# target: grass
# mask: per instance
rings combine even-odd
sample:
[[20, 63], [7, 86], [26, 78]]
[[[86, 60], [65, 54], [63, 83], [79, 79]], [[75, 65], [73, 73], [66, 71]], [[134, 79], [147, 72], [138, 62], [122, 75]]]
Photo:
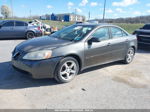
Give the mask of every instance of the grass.
[[[117, 25], [121, 27], [127, 31], [127, 32], [132, 33], [137, 29], [141, 28], [144, 24], [133, 24], [119, 23], [114, 24]], [[64, 26], [68, 26], [74, 23], [75, 22], [66, 22], [54, 21], [46, 20], [42, 20], [42, 22], [51, 25], [49, 26], [54, 26], [59, 28], [60, 29]], [[30, 19], [16, 19], [19, 20], [26, 21], [30, 21]]]
[[132, 33], [137, 29], [138, 29], [144, 26], [144, 24], [129, 24], [121, 23], [123, 24], [118, 23], [120, 24], [116, 23], [115, 25], [117, 25], [121, 27], [127, 31], [127, 32]]
[[[121, 27], [127, 31], [127, 32], [132, 33], [137, 29], [141, 28], [141, 26], [142, 28], [144, 24], [133, 24], [119, 23], [114, 24], [117, 25]], [[66, 22], [54, 21], [50, 21], [47, 20], [43, 21], [43, 22], [52, 26], [55, 26], [61, 29], [63, 26], [67, 26], [72, 24], [75, 22]]]

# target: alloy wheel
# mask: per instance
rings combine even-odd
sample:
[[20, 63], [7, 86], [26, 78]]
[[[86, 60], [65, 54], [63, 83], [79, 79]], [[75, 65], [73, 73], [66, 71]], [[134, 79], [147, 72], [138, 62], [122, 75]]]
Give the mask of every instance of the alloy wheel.
[[62, 66], [60, 70], [60, 76], [62, 79], [68, 81], [66, 80], [70, 80], [74, 78], [77, 72], [77, 66], [75, 62], [73, 61], [69, 61], [65, 62]]
[[27, 38], [30, 39], [32, 39], [34, 37], [34, 33], [32, 32], [28, 32], [27, 34]]
[[129, 48], [127, 55], [127, 59], [126, 59], [128, 63], [132, 62], [133, 58], [135, 53], [134, 54], [134, 49], [132, 47], [130, 50]]

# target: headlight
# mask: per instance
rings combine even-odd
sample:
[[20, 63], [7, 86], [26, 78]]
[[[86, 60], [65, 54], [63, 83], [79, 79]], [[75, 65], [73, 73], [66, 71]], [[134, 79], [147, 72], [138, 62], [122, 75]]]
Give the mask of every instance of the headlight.
[[38, 51], [29, 53], [24, 56], [23, 59], [28, 60], [40, 60], [47, 59], [51, 58], [52, 54], [52, 51], [50, 50], [46, 50], [42, 51]]

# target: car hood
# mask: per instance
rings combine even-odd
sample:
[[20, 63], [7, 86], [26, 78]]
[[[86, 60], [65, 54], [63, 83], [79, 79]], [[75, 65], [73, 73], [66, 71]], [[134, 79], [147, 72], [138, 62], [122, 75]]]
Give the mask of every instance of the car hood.
[[31, 52], [41, 50], [55, 49], [56, 48], [67, 45], [72, 43], [71, 41], [63, 40], [55, 38], [48, 36], [43, 36], [45, 37], [40, 37], [33, 39], [25, 41], [20, 44], [16, 47], [16, 49], [21, 50], [23, 52]]

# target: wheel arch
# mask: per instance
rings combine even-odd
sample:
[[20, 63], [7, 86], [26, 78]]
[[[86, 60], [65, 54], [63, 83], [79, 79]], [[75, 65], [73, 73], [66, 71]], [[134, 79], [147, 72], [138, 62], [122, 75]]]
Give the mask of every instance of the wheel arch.
[[27, 30], [25, 34], [27, 34], [29, 32], [33, 32], [34, 34], [36, 33], [32, 30], [28, 30], [28, 32]]
[[133, 48], [135, 49], [133, 50], [136, 50], [135, 46], [131, 46]]
[[35, 37], [36, 35], [37, 34], [33, 31], [31, 30], [27, 30], [29, 31], [26, 31], [25, 36], [27, 39], [27, 34], [28, 32], [32, 32], [34, 35]]
[[131, 44], [131, 48], [135, 49], [134, 50], [134, 54], [136, 51], [136, 47], [132, 45]]
[[82, 61], [80, 57], [81, 56], [79, 56], [76, 54], [70, 54], [65, 56], [64, 57], [64, 58], [68, 57], [72, 57], [76, 59], [79, 65], [79, 70], [83, 69], [82, 68]]

